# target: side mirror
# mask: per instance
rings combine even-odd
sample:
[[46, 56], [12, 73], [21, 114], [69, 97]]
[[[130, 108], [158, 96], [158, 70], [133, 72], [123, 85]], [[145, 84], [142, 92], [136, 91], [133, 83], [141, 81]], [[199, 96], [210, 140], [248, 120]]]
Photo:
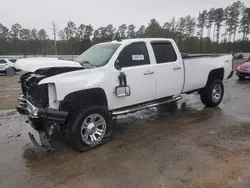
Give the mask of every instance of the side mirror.
[[131, 95], [130, 88], [129, 86], [117, 86], [115, 89], [115, 93], [117, 97], [123, 97], [130, 96]]
[[115, 62], [115, 67], [117, 70], [121, 70], [121, 68], [120, 63], [118, 58]]

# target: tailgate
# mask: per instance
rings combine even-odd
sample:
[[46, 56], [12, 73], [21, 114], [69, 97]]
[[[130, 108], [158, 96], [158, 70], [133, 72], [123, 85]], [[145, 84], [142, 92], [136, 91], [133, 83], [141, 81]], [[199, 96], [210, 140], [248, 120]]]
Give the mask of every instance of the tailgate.
[[227, 79], [230, 75], [233, 70], [233, 56], [229, 54], [230, 55], [224, 55], [220, 57], [222, 58], [221, 61], [224, 62], [224, 67], [223, 65], [224, 69], [224, 79]]

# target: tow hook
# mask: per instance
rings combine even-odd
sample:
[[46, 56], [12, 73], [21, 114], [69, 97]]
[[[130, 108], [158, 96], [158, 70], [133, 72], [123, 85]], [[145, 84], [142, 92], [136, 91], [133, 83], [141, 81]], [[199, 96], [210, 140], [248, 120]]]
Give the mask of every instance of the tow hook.
[[51, 147], [50, 141], [46, 132], [47, 131], [39, 131], [39, 135], [41, 143], [41, 145], [39, 144], [38, 143], [35, 138], [34, 135], [29, 132], [29, 134], [28, 132], [31, 141], [36, 147], [42, 150], [50, 151], [53, 150], [52, 145]]

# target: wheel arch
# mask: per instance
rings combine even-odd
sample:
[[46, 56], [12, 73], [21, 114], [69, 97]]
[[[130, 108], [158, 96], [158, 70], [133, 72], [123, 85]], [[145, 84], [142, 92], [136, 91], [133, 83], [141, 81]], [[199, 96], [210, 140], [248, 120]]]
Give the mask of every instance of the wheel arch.
[[12, 68], [15, 72], [16, 70], [17, 69], [13, 66], [8, 66], [8, 67], [7, 66], [5, 70], [6, 70], [10, 68]]
[[217, 79], [220, 79], [222, 81], [224, 77], [224, 68], [219, 68], [211, 70], [208, 76], [208, 77], [207, 81], [206, 86], [212, 82], [213, 81]]
[[9, 67], [12, 68], [16, 73], [16, 68], [12, 66]]
[[76, 91], [68, 94], [64, 97], [63, 101], [60, 102], [59, 109], [62, 110], [70, 112], [76, 112], [82, 108], [83, 107], [89, 105], [95, 105], [104, 106], [108, 108], [108, 102], [107, 97], [105, 92], [102, 88], [96, 87], [98, 88], [93, 88], [89, 89]]

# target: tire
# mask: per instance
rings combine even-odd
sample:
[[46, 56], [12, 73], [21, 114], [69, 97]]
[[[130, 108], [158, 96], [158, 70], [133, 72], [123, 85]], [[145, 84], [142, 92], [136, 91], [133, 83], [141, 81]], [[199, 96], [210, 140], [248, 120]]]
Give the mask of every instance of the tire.
[[[107, 108], [99, 106], [86, 106], [81, 110], [77, 113], [73, 114], [69, 121], [68, 125], [66, 129], [66, 134], [70, 144], [73, 149], [79, 152], [83, 152], [91, 149], [106, 143], [107, 142], [111, 140], [112, 135], [113, 121], [111, 116]], [[100, 122], [98, 127], [97, 122]], [[99, 131], [103, 129], [103, 132]], [[102, 121], [102, 125], [100, 125], [101, 123]]]
[[218, 106], [221, 102], [223, 98], [224, 94], [224, 87], [222, 81], [218, 79], [216, 79], [208, 84], [203, 90], [200, 95], [200, 96], [202, 103], [208, 107], [214, 107]]
[[238, 76], [239, 80], [245, 80], [245, 76]]
[[10, 67], [9, 66], [6, 70], [6, 76], [10, 77], [15, 75], [15, 71], [16, 72], [14, 68]]

